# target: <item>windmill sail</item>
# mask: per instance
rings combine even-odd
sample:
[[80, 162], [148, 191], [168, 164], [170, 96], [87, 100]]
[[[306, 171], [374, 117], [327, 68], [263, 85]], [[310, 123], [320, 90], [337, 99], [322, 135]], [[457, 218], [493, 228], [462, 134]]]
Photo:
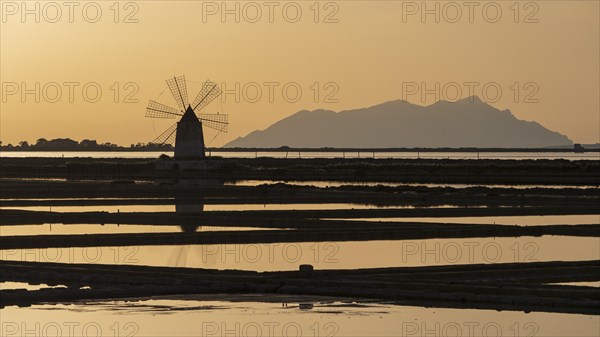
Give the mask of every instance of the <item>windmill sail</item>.
[[228, 124], [228, 115], [224, 114], [197, 114], [197, 116], [201, 121], [204, 126], [208, 127], [221, 132], [227, 132]]
[[188, 101], [187, 91], [186, 84], [184, 75], [166, 80], [166, 82], [174, 98], [179, 106], [181, 106], [184, 112], [189, 104]]
[[162, 104], [151, 100], [148, 104], [146, 111], [146, 117], [155, 118], [164, 118], [171, 119], [183, 116], [183, 114], [178, 110]]
[[189, 104], [186, 85], [184, 75], [166, 80], [168, 86], [179, 107], [175, 108], [150, 100], [146, 109], [146, 117], [168, 119], [178, 119], [178, 122], [170, 127], [153, 140], [150, 144], [164, 145], [174, 143], [174, 159], [179, 160], [198, 160], [206, 157], [203, 126], [222, 132], [227, 132], [228, 126], [228, 115], [219, 113], [207, 114], [198, 113], [216, 99], [221, 94], [221, 90], [217, 84], [208, 80], [202, 83], [202, 87], [192, 104]]
[[197, 112], [212, 102], [216, 98], [221, 94], [221, 91], [217, 84], [208, 80], [204, 82], [201, 90], [196, 97], [192, 105], [193, 111]]
[[154, 144], [162, 145], [165, 144], [172, 144], [175, 138], [177, 127], [177, 123], [176, 123], [166, 130], [160, 135], [152, 141], [149, 143]]

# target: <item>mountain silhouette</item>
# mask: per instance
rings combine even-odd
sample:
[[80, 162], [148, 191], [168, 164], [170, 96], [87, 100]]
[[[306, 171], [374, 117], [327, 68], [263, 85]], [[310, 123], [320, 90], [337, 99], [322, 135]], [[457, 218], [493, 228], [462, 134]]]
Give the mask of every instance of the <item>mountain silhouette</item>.
[[428, 106], [420, 106], [400, 100], [391, 101], [370, 107], [336, 112], [328, 110], [300, 111], [279, 121], [262, 131], [254, 131], [244, 137], [240, 137], [228, 143], [224, 147], [239, 147], [272, 148], [284, 146], [310, 148], [333, 147], [358, 148], [408, 148], [419, 147], [436, 148], [440, 147], [531, 148], [571, 145], [574, 144], [568, 137], [545, 128], [536, 122], [519, 120], [508, 110], [498, 110], [474, 96], [455, 102], [440, 101]]

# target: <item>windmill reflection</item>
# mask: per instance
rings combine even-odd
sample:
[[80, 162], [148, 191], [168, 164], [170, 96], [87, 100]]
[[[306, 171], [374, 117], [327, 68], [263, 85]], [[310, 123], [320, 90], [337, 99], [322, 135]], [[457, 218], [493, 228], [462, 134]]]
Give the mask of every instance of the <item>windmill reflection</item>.
[[201, 197], [192, 199], [186, 198], [185, 199], [179, 198], [175, 198], [175, 210], [177, 215], [182, 217], [181, 218], [180, 226], [183, 232], [192, 233], [198, 231], [201, 227], [199, 220], [195, 220], [193, 216], [189, 215], [199, 214], [204, 211], [204, 199]]
[[[202, 195], [202, 187], [194, 192], [188, 191], [188, 193], [196, 193], [201, 196], [176, 196], [174, 200], [176, 215], [179, 219], [179, 225], [183, 233], [194, 233], [202, 230], [202, 225], [206, 230], [212, 227], [200, 221], [200, 216], [205, 210], [205, 201]], [[198, 171], [192, 171], [185, 174], [180, 174], [170, 177], [164, 177], [156, 181], [157, 184], [186, 186], [207, 187], [216, 187], [224, 185], [224, 180], [220, 179], [209, 178], [194, 176], [198, 175]], [[194, 245], [181, 245], [175, 250], [175, 254], [169, 258], [169, 266], [176, 267], [187, 267], [187, 263], [188, 255], [197, 256], [202, 253], [202, 249]]]

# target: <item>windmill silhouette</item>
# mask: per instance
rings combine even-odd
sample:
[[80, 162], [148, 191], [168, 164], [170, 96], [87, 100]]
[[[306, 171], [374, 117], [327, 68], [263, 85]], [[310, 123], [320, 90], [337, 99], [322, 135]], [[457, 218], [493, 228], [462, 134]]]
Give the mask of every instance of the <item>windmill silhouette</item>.
[[179, 108], [175, 108], [150, 100], [146, 109], [146, 117], [150, 118], [171, 119], [179, 118], [179, 121], [167, 129], [150, 143], [159, 145], [172, 144], [175, 140], [175, 151], [174, 156], [176, 160], [192, 160], [205, 158], [205, 147], [203, 126], [222, 132], [227, 132], [228, 122], [228, 114], [204, 114], [199, 112], [220, 96], [221, 91], [217, 84], [208, 80], [203, 83], [200, 91], [191, 104], [189, 103], [185, 77], [181, 76], [165, 80]]

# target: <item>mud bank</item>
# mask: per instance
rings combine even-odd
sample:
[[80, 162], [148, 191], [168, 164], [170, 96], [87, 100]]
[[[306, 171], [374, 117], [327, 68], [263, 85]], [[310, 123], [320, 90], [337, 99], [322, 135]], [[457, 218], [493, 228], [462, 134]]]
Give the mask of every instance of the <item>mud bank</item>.
[[263, 273], [238, 271], [134, 266], [84, 265], [6, 261], [3, 265], [2, 281], [29, 282], [44, 282], [49, 284], [66, 285], [66, 288], [53, 288], [34, 291], [14, 290], [0, 290], [0, 306], [17, 305], [25, 306], [37, 303], [54, 303], [101, 299], [121, 299], [165, 295], [231, 293], [256, 293], [322, 296], [339, 296], [391, 301], [409, 305], [419, 305], [460, 308], [475, 308], [591, 314], [600, 314], [600, 289], [591, 287], [554, 286], [543, 283], [585, 281], [600, 278], [600, 262], [596, 261], [493, 264], [489, 265], [464, 265], [433, 267], [388, 268], [345, 270], [278, 272], [267, 272]]
[[600, 161], [536, 160], [501, 160], [483, 159], [479, 160], [397, 159], [288, 159], [266, 158], [245, 159], [237, 158], [211, 158], [220, 162], [221, 168], [210, 172], [158, 172], [154, 170], [153, 160], [143, 159], [44, 158], [3, 158], [0, 164], [0, 169], [3, 177], [90, 179], [124, 180], [129, 179], [192, 179], [197, 178], [233, 181], [250, 179], [269, 180], [288, 180], [307, 181], [311, 180], [354, 181], [418, 182], [422, 183], [533, 184], [597, 185], [600, 181]]

